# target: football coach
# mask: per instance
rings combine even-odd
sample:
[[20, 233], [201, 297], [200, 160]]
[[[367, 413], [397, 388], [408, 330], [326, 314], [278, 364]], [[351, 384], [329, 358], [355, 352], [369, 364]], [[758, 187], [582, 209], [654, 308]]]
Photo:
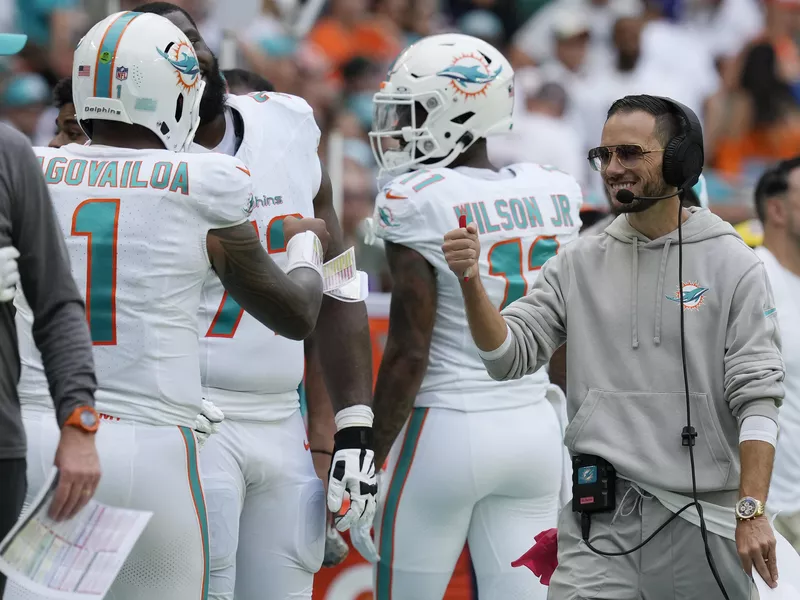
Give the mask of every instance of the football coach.
[[671, 99], [642, 95], [619, 99], [609, 108], [600, 146], [589, 151], [590, 165], [600, 173], [619, 215], [601, 234], [581, 238], [565, 247], [543, 266], [530, 293], [500, 311], [489, 301], [480, 279], [491, 274], [474, 272], [481, 249], [474, 223], [446, 234], [443, 249], [452, 271], [459, 277], [472, 337], [491, 376], [499, 380], [524, 377], [545, 365], [554, 351], [566, 341], [568, 417], [565, 442], [573, 458], [573, 502], [561, 511], [558, 524], [558, 566], [550, 581], [549, 600], [605, 599], [692, 600], [699, 598], [749, 600], [755, 571], [772, 587], [778, 586], [774, 534], [764, 514], [776, 443], [778, 409], [784, 396], [784, 371], [774, 304], [764, 265], [729, 225], [706, 209], [681, 207], [681, 195], [697, 182], [703, 166], [702, 128], [693, 111]]

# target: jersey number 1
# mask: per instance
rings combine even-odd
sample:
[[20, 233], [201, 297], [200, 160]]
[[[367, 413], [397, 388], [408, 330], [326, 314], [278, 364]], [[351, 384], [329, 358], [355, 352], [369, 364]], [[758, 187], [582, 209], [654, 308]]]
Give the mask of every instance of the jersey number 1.
[[[232, 338], [235, 334], [244, 311], [232, 297], [225, 291], [218, 309], [207, 332], [206, 337]], [[298, 214], [276, 216], [268, 223], [266, 235], [267, 247], [268, 254], [274, 254], [285, 252], [285, 244], [283, 228], [283, 220], [290, 215], [302, 220], [302, 215]], [[260, 238], [257, 222], [251, 221], [253, 226]]]
[[[495, 243], [488, 252], [489, 274], [505, 278], [505, 294], [499, 309], [504, 308], [527, 293], [528, 289], [528, 283], [523, 271], [524, 266], [529, 272], [539, 270], [547, 260], [557, 254], [559, 247], [559, 242], [555, 236], [539, 236], [532, 243], [526, 254], [523, 254], [523, 247], [521, 238], [515, 238]], [[527, 264], [522, 263], [525, 256]]]
[[71, 235], [87, 237], [87, 256], [86, 291], [85, 295], [86, 313], [94, 345], [117, 345], [116, 320], [117, 248], [120, 199], [87, 199], [77, 206], [72, 217]]

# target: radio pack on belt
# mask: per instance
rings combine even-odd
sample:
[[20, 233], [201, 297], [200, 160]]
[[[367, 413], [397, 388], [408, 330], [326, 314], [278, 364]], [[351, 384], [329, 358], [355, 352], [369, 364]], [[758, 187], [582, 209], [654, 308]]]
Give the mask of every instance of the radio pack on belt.
[[614, 467], [601, 457], [585, 454], [572, 456], [573, 478], [572, 492], [573, 490], [572, 508], [573, 512], [602, 512], [611, 511], [616, 508], [615, 488], [616, 474]]

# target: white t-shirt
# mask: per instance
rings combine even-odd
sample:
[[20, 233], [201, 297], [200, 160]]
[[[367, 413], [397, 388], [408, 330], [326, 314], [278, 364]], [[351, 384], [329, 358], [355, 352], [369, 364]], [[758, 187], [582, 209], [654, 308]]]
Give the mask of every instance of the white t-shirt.
[[772, 253], [764, 247], [760, 247], [755, 250], [764, 264], [772, 287], [781, 335], [782, 353], [786, 371], [784, 380], [785, 396], [779, 415], [779, 430], [772, 479], [767, 502], [767, 506], [772, 513], [779, 511], [794, 512], [800, 511], [800, 500], [798, 478], [800, 471], [800, 334], [800, 277], [782, 267]]

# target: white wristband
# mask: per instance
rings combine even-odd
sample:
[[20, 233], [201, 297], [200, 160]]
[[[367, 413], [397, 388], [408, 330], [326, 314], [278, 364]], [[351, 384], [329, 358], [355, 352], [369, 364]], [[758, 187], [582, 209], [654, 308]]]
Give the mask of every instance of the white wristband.
[[288, 243], [286, 249], [288, 264], [286, 270], [287, 274], [298, 268], [310, 268], [314, 270], [322, 277], [322, 267], [324, 255], [323, 249], [319, 238], [311, 231], [305, 231], [293, 236]]
[[372, 427], [373, 423], [373, 411], [369, 406], [363, 405], [354, 405], [343, 409], [335, 414], [334, 418], [337, 429], [339, 431], [347, 427]]
[[485, 361], [492, 361], [498, 359], [506, 353], [511, 345], [513, 340], [513, 334], [507, 324], [507, 329], [506, 336], [502, 344], [496, 349], [488, 351], [483, 351], [478, 348], [478, 353], [481, 359]]
[[740, 430], [739, 443], [746, 441], [762, 441], [770, 444], [776, 447], [778, 431], [778, 425], [775, 421], [768, 417], [759, 415], [749, 415], [741, 421]]

